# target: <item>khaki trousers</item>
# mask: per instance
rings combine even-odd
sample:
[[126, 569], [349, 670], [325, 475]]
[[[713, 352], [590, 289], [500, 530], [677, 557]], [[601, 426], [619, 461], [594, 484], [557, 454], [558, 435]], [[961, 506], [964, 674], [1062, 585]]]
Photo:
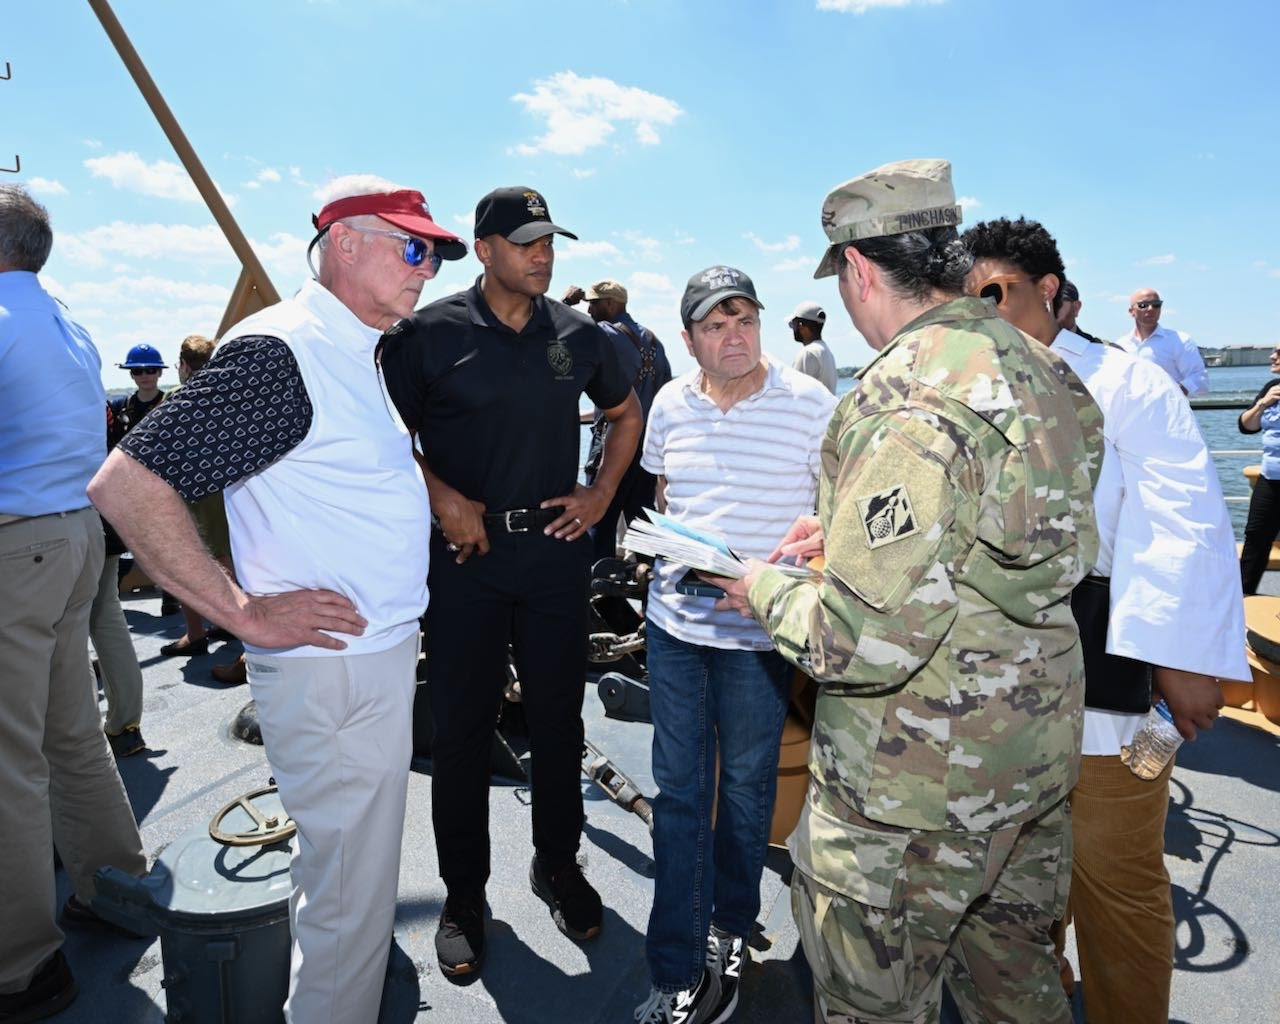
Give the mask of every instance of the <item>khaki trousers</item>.
[[143, 678], [130, 632], [120, 603], [117, 574], [119, 555], [105, 557], [90, 615], [90, 637], [97, 655], [107, 702], [107, 711], [104, 728], [109, 735], [117, 735], [127, 727], [140, 725], [143, 703]]
[[1173, 763], [1155, 780], [1139, 780], [1116, 756], [1082, 756], [1079, 780], [1070, 797], [1074, 837], [1071, 887], [1065, 922], [1074, 923], [1087, 1022], [1091, 1024], [1167, 1024], [1173, 964], [1175, 922], [1172, 910], [1170, 882], [1164, 863], [1164, 830], [1168, 804], [1168, 783]]
[[277, 783], [282, 805], [299, 826], [291, 867], [290, 922], [293, 942], [289, 991], [284, 1011], [289, 1024], [372, 1024], [377, 1020], [392, 937], [412, 746], [412, 709], [419, 642], [416, 632], [386, 652], [350, 656], [286, 657], [249, 653], [246, 658], [249, 684], [257, 705], [266, 754]]
[[55, 921], [55, 886], [52, 852], [55, 842], [80, 900], [92, 900], [94, 871], [107, 864], [138, 876], [147, 870], [138, 829], [101, 725], [87, 652], [89, 614], [103, 562], [103, 532], [97, 512], [89, 509], [22, 520], [0, 526], [0, 902], [6, 923], [0, 930], [0, 994], [21, 991], [29, 985], [36, 969], [61, 946], [63, 935]]

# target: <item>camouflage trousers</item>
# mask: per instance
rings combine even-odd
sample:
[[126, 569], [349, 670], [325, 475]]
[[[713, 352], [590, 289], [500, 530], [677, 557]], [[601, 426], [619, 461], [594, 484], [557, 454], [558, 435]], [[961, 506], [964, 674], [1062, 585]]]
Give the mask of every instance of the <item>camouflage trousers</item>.
[[827, 1024], [927, 1024], [938, 1021], [944, 977], [967, 1024], [1070, 1024], [1072, 1018], [1060, 981], [1049, 931], [1066, 902], [1072, 861], [1069, 816], [1065, 800], [1033, 821], [987, 833], [942, 832], [895, 829], [866, 819], [820, 796], [814, 786], [790, 844], [797, 869], [792, 881], [792, 908], [814, 979], [817, 1021]]

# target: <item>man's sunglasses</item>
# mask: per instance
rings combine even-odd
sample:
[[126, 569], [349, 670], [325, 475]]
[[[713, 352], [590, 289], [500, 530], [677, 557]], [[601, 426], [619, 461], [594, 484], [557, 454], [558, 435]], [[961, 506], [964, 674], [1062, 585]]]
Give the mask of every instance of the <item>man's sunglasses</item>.
[[429, 261], [433, 273], [438, 272], [443, 258], [423, 240], [405, 233], [374, 228], [348, 225], [351, 229], [362, 233], [380, 235], [404, 241], [404, 247], [401, 255], [404, 262], [411, 267], [416, 267]]
[[1159, 299], [1154, 300], [1142, 300], [1135, 303], [1136, 308], [1143, 310], [1150, 308], [1160, 309], [1163, 305], [1163, 301]]
[[979, 297], [993, 299], [998, 307], [1005, 304], [1010, 286], [1015, 284], [1032, 283], [1032, 279], [1023, 275], [995, 275], [986, 279], [977, 286], [975, 294]]
[[139, 367], [137, 368], [132, 368], [130, 371], [131, 376], [136, 377], [144, 375], [160, 374], [162, 368], [156, 367]]

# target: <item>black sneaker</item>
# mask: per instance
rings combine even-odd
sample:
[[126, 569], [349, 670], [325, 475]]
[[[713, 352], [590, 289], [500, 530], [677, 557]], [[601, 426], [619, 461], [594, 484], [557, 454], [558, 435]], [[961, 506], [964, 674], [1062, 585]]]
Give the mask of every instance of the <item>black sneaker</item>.
[[138, 726], [128, 726], [119, 733], [106, 735], [114, 756], [118, 759], [134, 755], [148, 749]]
[[744, 937], [732, 935], [712, 924], [707, 940], [705, 962], [707, 971], [715, 975], [719, 983], [719, 1001], [708, 1020], [708, 1024], [724, 1024], [732, 1015], [738, 1003], [738, 995], [742, 969], [749, 958]]
[[719, 987], [717, 977], [709, 970], [705, 970], [695, 987], [677, 992], [663, 992], [653, 988], [647, 1000], [635, 1009], [634, 1018], [640, 1024], [710, 1024], [711, 1016], [719, 1002]]
[[484, 956], [485, 946], [483, 897], [474, 898], [449, 896], [446, 900], [435, 938], [438, 963], [443, 974], [450, 977], [467, 975], [478, 971]]
[[39, 969], [25, 990], [9, 994], [0, 994], [0, 1021], [4, 1024], [23, 1024], [44, 1019], [59, 1012], [73, 1002], [79, 992], [62, 950], [58, 950]]
[[600, 932], [602, 923], [602, 904], [599, 895], [584, 877], [578, 863], [572, 862], [554, 871], [547, 870], [536, 854], [531, 862], [530, 875], [531, 890], [549, 906], [556, 924], [562, 932], [574, 940], [581, 941], [592, 939]]

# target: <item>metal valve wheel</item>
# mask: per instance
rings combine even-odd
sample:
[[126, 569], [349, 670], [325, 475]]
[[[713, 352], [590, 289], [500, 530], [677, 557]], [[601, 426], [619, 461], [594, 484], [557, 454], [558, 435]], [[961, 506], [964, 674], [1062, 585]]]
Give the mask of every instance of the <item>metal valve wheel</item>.
[[[297, 832], [296, 823], [284, 813], [265, 813], [252, 802], [262, 797], [278, 793], [277, 787], [273, 785], [256, 790], [238, 797], [221, 808], [213, 817], [209, 826], [209, 834], [212, 839], [224, 845], [238, 847], [268, 845], [286, 840]], [[220, 827], [227, 816], [237, 809], [243, 810], [255, 823], [255, 828], [244, 832], [223, 832]]]

